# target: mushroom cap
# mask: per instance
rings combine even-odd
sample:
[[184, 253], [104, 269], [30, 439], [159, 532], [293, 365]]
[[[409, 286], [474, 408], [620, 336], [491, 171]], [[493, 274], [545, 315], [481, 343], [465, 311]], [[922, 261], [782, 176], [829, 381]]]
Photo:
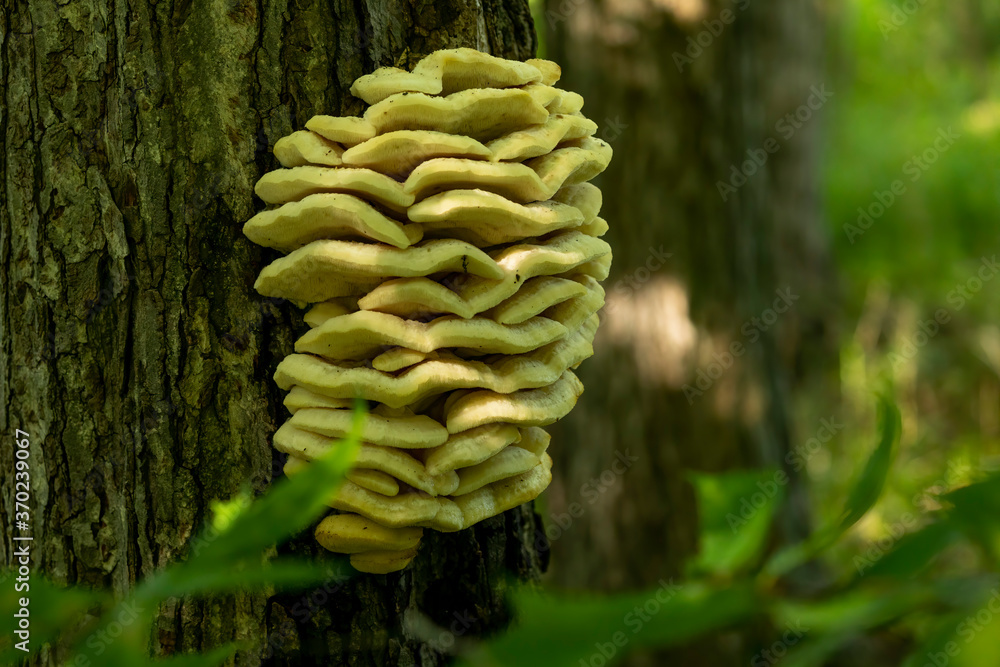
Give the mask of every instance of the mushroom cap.
[[584, 275], [589, 276], [599, 281], [605, 280], [608, 276], [612, 257], [608, 254], [595, 260], [583, 263], [574, 269], [577, 275]]
[[[390, 447], [405, 449], [419, 449], [435, 447], [444, 443], [448, 437], [448, 432], [439, 422], [425, 415], [414, 414], [394, 416], [384, 416], [373, 410], [364, 417], [359, 437], [363, 442]], [[286, 423], [302, 429], [334, 438], [345, 438], [352, 432], [355, 418], [353, 410], [321, 408], [300, 408]]]
[[316, 115], [306, 122], [306, 128], [322, 136], [331, 141], [347, 146], [353, 146], [376, 136], [376, 130], [365, 118], [351, 117], [336, 117], [325, 115]]
[[350, 364], [328, 362], [311, 355], [291, 354], [278, 364], [274, 378], [279, 387], [286, 389], [299, 384], [315, 392], [338, 398], [358, 396], [394, 407], [409, 405], [426, 397], [438, 395], [454, 389], [481, 388], [504, 394], [508, 394], [522, 389], [543, 387], [554, 382], [568, 369], [575, 366], [593, 354], [592, 341], [593, 335], [588, 327], [583, 327], [558, 341], [521, 355], [498, 356], [490, 361], [455, 359], [430, 360], [418, 364], [397, 375], [386, 374], [371, 368]]
[[540, 454], [527, 450], [515, 445], [511, 445], [505, 448], [497, 454], [478, 464], [458, 471], [460, 483], [457, 489], [452, 493], [452, 497], [458, 497], [475, 491], [489, 484], [503, 480], [531, 470], [540, 463]]
[[457, 469], [475, 465], [495, 455], [509, 445], [518, 443], [522, 437], [521, 433], [515, 425], [504, 423], [492, 423], [451, 434], [446, 443], [433, 449], [427, 450], [424, 459], [425, 466], [430, 474], [438, 474]]
[[421, 527], [430, 528], [442, 532], [456, 532], [469, 526], [466, 523], [462, 512], [458, 505], [450, 498], [438, 497], [439, 508], [434, 517], [420, 523]]
[[412, 72], [395, 67], [382, 67], [355, 80], [350, 89], [351, 94], [363, 100], [368, 104], [375, 104], [394, 94], [405, 92], [417, 92], [435, 95], [442, 92], [442, 85], [440, 77], [429, 76], [425, 73]]
[[450, 134], [467, 136], [482, 142], [491, 140], [527, 125], [544, 123], [550, 113], [527, 91], [515, 88], [502, 89], [477, 89], [460, 91], [444, 97], [435, 97], [420, 93], [401, 93], [392, 95], [368, 108], [363, 117], [380, 134], [398, 130], [432, 130]]
[[297, 201], [311, 194], [335, 192], [345, 193], [367, 198], [392, 211], [403, 214], [414, 201], [413, 196], [405, 191], [402, 185], [390, 177], [373, 170], [353, 167], [330, 168], [310, 165], [276, 170], [266, 173], [255, 185], [255, 193], [267, 203], [283, 203]]
[[404, 190], [418, 201], [443, 191], [461, 189], [479, 189], [495, 193], [514, 201], [524, 203], [547, 199], [551, 194], [545, 184], [534, 170], [524, 164], [489, 162], [459, 158], [436, 158], [422, 163], [411, 172], [404, 184]]
[[271, 263], [262, 270], [255, 284], [255, 289], [262, 295], [314, 303], [337, 297], [364, 294], [389, 277], [423, 276], [437, 272], [466, 272], [495, 280], [503, 277], [503, 270], [483, 251], [465, 242], [451, 239], [434, 239], [404, 249], [339, 240], [316, 240]]
[[308, 130], [301, 130], [281, 138], [275, 144], [273, 150], [275, 157], [283, 167], [295, 167], [305, 165], [314, 165], [337, 166], [342, 164], [341, 156], [345, 148], [339, 144]]
[[440, 49], [421, 59], [414, 68], [414, 73], [438, 77], [442, 84], [442, 93], [446, 94], [469, 89], [503, 88], [527, 84], [542, 79], [542, 72], [533, 64], [500, 58], [469, 48]]
[[344, 512], [351, 512], [368, 518], [384, 526], [392, 528], [406, 528], [434, 520], [442, 506], [441, 499], [425, 493], [415, 492], [401, 493], [395, 496], [384, 496], [365, 489], [349, 481], [344, 481], [334, 496], [328, 501], [328, 505]]
[[[356, 80], [350, 90], [352, 94], [370, 104], [375, 104], [396, 93], [417, 92], [435, 95], [440, 93], [447, 94], [468, 89], [501, 88], [516, 86], [552, 77], [554, 63], [547, 61], [521, 62], [503, 59], [469, 48], [438, 50], [420, 60], [411, 72], [395, 67], [383, 67]], [[547, 72], [547, 77], [541, 72], [542, 67]]]
[[583, 385], [572, 371], [567, 370], [556, 382], [536, 389], [504, 394], [487, 390], [472, 392], [458, 401], [447, 413], [447, 426], [450, 433], [460, 433], [484, 425], [498, 422], [526, 426], [543, 426], [561, 419], [574, 407], [583, 390]]
[[544, 184], [551, 196], [564, 186], [575, 185], [588, 181], [604, 171], [613, 155], [609, 143], [597, 138], [588, 137], [583, 139], [573, 141], [545, 155], [527, 160], [524, 164], [532, 169]]
[[415, 312], [448, 313], [468, 318], [494, 307], [515, 294], [525, 280], [542, 275], [556, 275], [577, 273], [582, 265], [598, 260], [591, 270], [605, 266], [603, 278], [607, 277], [607, 269], [610, 265], [610, 246], [601, 239], [573, 230], [539, 241], [514, 245], [492, 252], [490, 256], [503, 273], [502, 279], [456, 278], [451, 289], [424, 276], [383, 282], [357, 301], [362, 309], [391, 313], [405, 317]]
[[520, 429], [522, 436], [522, 440], [518, 443], [518, 447], [534, 454], [541, 459], [542, 454], [547, 450], [551, 441], [551, 435], [543, 429], [538, 427], [527, 427]]
[[[350, 481], [368, 490], [387, 496], [394, 496], [398, 494], [400, 489], [397, 480], [389, 474], [373, 469], [362, 469], [356, 468], [347, 472], [345, 476]], [[289, 477], [293, 476], [309, 465], [309, 461], [291, 454], [283, 467], [283, 471]]]
[[399, 482], [391, 475], [380, 470], [373, 470], [369, 468], [358, 468], [347, 473], [347, 478], [362, 488], [387, 496], [394, 496], [399, 494]]
[[512, 132], [490, 142], [487, 146], [492, 154], [491, 159], [495, 161], [518, 161], [543, 155], [551, 151], [563, 141], [575, 140], [593, 135], [597, 130], [597, 124], [581, 115], [573, 114], [551, 114], [544, 123]]
[[293, 415], [297, 410], [312, 407], [317, 407], [337, 409], [349, 409], [353, 407], [353, 399], [347, 398], [333, 398], [315, 393], [303, 387], [293, 386], [289, 390], [284, 399], [283, 404]]
[[[431, 496], [445, 495], [451, 492], [458, 484], [457, 476], [453, 472], [448, 471], [435, 475], [428, 474], [423, 463], [404, 450], [392, 447], [363, 443], [354, 462], [354, 468], [379, 471]], [[290, 422], [286, 422], [278, 429], [273, 438], [274, 447], [278, 450], [305, 461], [315, 460], [333, 448], [339, 446], [339, 440], [306, 430]]]
[[423, 532], [422, 528], [388, 528], [362, 516], [350, 514], [334, 514], [326, 517], [316, 526], [315, 533], [317, 541], [326, 548], [332, 551], [349, 554], [371, 552], [400, 551], [415, 549], [419, 544]]
[[487, 485], [473, 492], [456, 497], [453, 502], [461, 509], [465, 526], [470, 526], [537, 498], [551, 481], [551, 459], [547, 454], [543, 454], [540, 463], [529, 471]]
[[387, 496], [393, 496], [398, 495], [400, 489], [398, 481], [390, 475], [382, 471], [371, 469], [355, 469], [350, 471], [346, 475], [347, 479], [361, 487], [376, 493]]
[[288, 203], [274, 209], [262, 211], [246, 222], [242, 231], [250, 240], [259, 245], [289, 252], [315, 241], [324, 239], [339, 240], [362, 238], [382, 242], [397, 248], [406, 248], [422, 239], [421, 225], [407, 224], [388, 218], [362, 199], [348, 194], [332, 193], [310, 194], [299, 201]]
[[588, 288], [576, 280], [552, 276], [538, 276], [525, 281], [520, 289], [513, 295], [484, 314], [503, 324], [513, 324], [522, 322], [540, 314], [550, 307], [568, 300], [586, 295]]
[[487, 318], [464, 319], [453, 316], [441, 317], [427, 323], [400, 318], [394, 315], [370, 311], [360, 311], [332, 318], [307, 332], [295, 343], [295, 352], [315, 354], [330, 360], [367, 359], [376, 356], [387, 346], [400, 346], [425, 353], [445, 348], [468, 348], [483, 354], [518, 354], [527, 352], [562, 338], [567, 332], [567, 327], [552, 319], [537, 317], [512, 325], [501, 324]]
[[517, 241], [577, 226], [584, 222], [584, 215], [575, 207], [552, 201], [540, 201], [521, 205], [496, 193], [478, 189], [453, 189], [428, 197], [410, 207], [406, 214], [411, 221], [420, 223], [424, 233], [430, 237], [442, 236], [461, 239], [482, 247]]
[[[550, 307], [543, 312], [543, 316], [559, 322], [570, 331], [575, 331], [584, 327], [604, 305], [605, 291], [597, 280], [590, 276], [584, 275], [579, 275], [574, 278], [574, 282], [582, 285], [586, 291], [583, 295], [562, 301]], [[588, 328], [593, 328], [596, 332], [596, 324], [590, 322]]]
[[372, 367], [380, 371], [388, 373], [393, 373], [410, 367], [428, 359], [436, 359], [440, 358], [437, 352], [424, 352], [402, 347], [393, 347], [372, 359]]
[[542, 59], [529, 59], [524, 62], [535, 67], [540, 71], [541, 75], [539, 83], [550, 86], [555, 84], [561, 77], [561, 67], [556, 63], [550, 60]]
[[311, 328], [315, 328], [331, 318], [357, 311], [356, 299], [352, 305], [349, 298], [342, 299], [334, 299], [317, 303], [309, 309], [303, 317], [304, 322]]
[[603, 218], [597, 217], [576, 229], [582, 233], [596, 237], [601, 237], [609, 230], [608, 223]]
[[405, 569], [417, 554], [419, 548], [415, 547], [411, 549], [396, 551], [373, 551], [350, 554], [350, 564], [359, 572], [374, 574], [386, 574]]
[[551, 114], [576, 114], [580, 112], [584, 104], [582, 96], [577, 93], [549, 86], [540, 83], [536, 83], [522, 87], [525, 91]]
[[398, 130], [374, 137], [351, 148], [344, 152], [341, 158], [346, 165], [369, 168], [399, 178], [405, 178], [416, 166], [429, 159], [441, 157], [454, 157], [488, 159], [492, 156], [492, 151], [474, 138], [428, 130]]
[[601, 190], [590, 183], [580, 183], [562, 187], [553, 195], [552, 200], [575, 208], [580, 211], [585, 225], [599, 215], [603, 200]]

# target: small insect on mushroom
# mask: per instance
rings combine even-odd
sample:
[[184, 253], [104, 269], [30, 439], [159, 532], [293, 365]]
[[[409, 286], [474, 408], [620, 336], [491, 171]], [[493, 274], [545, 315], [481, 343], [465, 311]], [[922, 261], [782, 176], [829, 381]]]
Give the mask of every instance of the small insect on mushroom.
[[347, 555], [359, 571], [383, 574], [403, 569], [416, 557], [423, 530], [458, 531], [536, 498], [551, 481], [548, 435], [541, 427], [567, 416], [584, 389], [573, 370], [591, 354], [611, 258], [598, 188], [587, 182], [608, 167], [611, 146], [594, 136], [598, 126], [581, 114], [582, 97], [556, 87], [560, 66], [547, 60], [510, 61], [469, 49], [449, 49], [428, 54], [410, 71], [384, 67], [355, 81], [350, 92], [370, 105], [362, 117], [317, 116], [275, 145], [274, 154], [284, 168], [265, 174], [256, 185], [257, 195], [271, 206], [245, 223], [244, 232], [253, 242], [287, 253], [263, 269], [254, 286], [260, 294], [311, 305], [304, 319], [309, 327], [274, 374], [292, 416], [273, 436], [274, 447], [290, 455], [284, 471], [291, 476], [325, 453], [351, 430], [351, 401], [357, 396], [374, 404], [360, 437], [364, 444], [346, 481], [327, 502], [334, 511], [319, 523], [314, 536], [324, 548]]

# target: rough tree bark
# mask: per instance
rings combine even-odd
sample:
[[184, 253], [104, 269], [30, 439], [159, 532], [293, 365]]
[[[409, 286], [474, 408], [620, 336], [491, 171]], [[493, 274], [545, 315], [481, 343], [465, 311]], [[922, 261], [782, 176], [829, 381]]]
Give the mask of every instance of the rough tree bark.
[[[148, 2], [31, 0], [0, 4], [0, 332], [0, 431], [30, 431], [36, 566], [60, 583], [111, 587], [120, 594], [138, 578], [185, 554], [206, 518], [209, 500], [232, 497], [244, 486], [263, 492], [281, 463], [273, 460], [269, 437], [285, 416], [270, 375], [302, 326], [300, 314], [285, 304], [262, 301], [251, 289], [255, 275], [273, 257], [242, 238], [241, 225], [262, 205], [251, 192], [259, 175], [277, 166], [268, 147], [316, 113], [357, 114], [362, 106], [346, 92], [352, 80], [380, 65], [404, 65], [437, 48], [471, 46], [508, 58], [529, 59], [536, 49], [532, 20], [524, 0], [369, 1], [255, 0]], [[530, 546], [537, 516], [527, 505], [456, 535], [426, 537], [414, 568], [402, 574], [331, 583], [311, 593], [284, 596], [240, 595], [168, 604], [159, 615], [151, 645], [157, 654], [197, 650], [234, 640], [264, 643], [237, 655], [238, 665], [440, 665], [454, 638], [437, 629], [475, 636], [505, 623], [502, 596], [508, 577], [536, 578], [544, 565]], [[11, 564], [12, 477], [2, 481], [3, 563]], [[326, 558], [307, 535], [287, 549]], [[40, 655], [39, 664], [56, 664], [61, 648]], [[0, 466], [12, 470], [12, 447], [4, 446]]]
[[[789, 413], [794, 389], [837, 358], [828, 344], [831, 272], [819, 206], [817, 169], [822, 107], [789, 134], [778, 122], [809, 100], [811, 86], [821, 86], [822, 24], [815, 3], [785, 0], [775, 3], [707, 1], [548, 0], [539, 29], [546, 30], [546, 55], [563, 64], [563, 85], [584, 95], [586, 114], [597, 121], [616, 154], [598, 182], [606, 194], [603, 211], [615, 257], [596, 354], [579, 372], [587, 389], [572, 417], [554, 427], [554, 442], [571, 443], [555, 461], [554, 482], [547, 495], [554, 581], [559, 585], [615, 590], [654, 587], [660, 578], [677, 577], [696, 548], [697, 516], [687, 473], [785, 464], [786, 451], [813, 434], [792, 435]], [[674, 654], [637, 656], [633, 664], [738, 665], [754, 650], [752, 637], [729, 636]], [[778, 145], [724, 200], [718, 186], [770, 139]], [[785, 538], [805, 531], [805, 503], [793, 501], [781, 527]], [[786, 287], [799, 299], [774, 321], [766, 311]], [[788, 490], [800, 502], [801, 486], [795, 481]]]

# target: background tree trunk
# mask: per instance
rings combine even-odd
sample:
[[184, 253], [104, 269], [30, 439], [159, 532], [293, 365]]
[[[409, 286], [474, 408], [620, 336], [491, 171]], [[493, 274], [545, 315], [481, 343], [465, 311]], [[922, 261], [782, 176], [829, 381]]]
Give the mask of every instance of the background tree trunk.
[[[835, 346], [826, 346], [832, 272], [821, 218], [817, 171], [823, 108], [789, 134], [778, 122], [809, 100], [811, 86], [822, 86], [822, 23], [814, 4], [785, 0], [774, 3], [549, 0], [538, 20], [547, 56], [563, 64], [562, 86], [580, 92], [587, 101], [584, 112], [599, 123], [616, 156], [598, 182], [605, 194], [603, 211], [615, 257], [596, 354], [579, 372], [587, 389], [572, 417], [553, 428], [554, 442], [562, 443], [545, 511], [553, 553], [552, 578], [558, 585], [613, 590], [646, 588], [682, 572], [682, 565], [696, 550], [698, 517], [687, 473], [769, 465], [786, 467], [785, 455], [799, 440], [791, 432], [792, 390], [836, 361]], [[632, 664], [732, 665], [753, 653], [753, 638], [726, 637], [671, 655], [636, 656]], [[778, 149], [724, 200], [718, 186], [771, 137]], [[783, 538], [806, 531], [802, 486], [794, 481], [788, 490], [794, 500], [782, 521]], [[774, 322], [765, 312], [787, 287], [800, 298]], [[726, 360], [732, 344], [742, 344], [742, 351]]]
[[[261, 493], [277, 469], [269, 438], [286, 415], [270, 375], [302, 327], [300, 312], [282, 303], [261, 301], [252, 288], [256, 274], [273, 256], [243, 238], [240, 227], [261, 205], [251, 188], [262, 173], [276, 167], [269, 146], [317, 113], [355, 114], [363, 108], [347, 91], [352, 80], [378, 66], [408, 64], [437, 48], [468, 46], [509, 58], [528, 59], [536, 50], [531, 16], [523, 0], [329, 2], [269, 0], [132, 2], [32, 0], [0, 5], [0, 259], [0, 424], [5, 438], [17, 428], [30, 432], [36, 566], [58, 582], [128, 589], [136, 579], [185, 554], [207, 517], [210, 500], [230, 498], [244, 486]], [[450, 627], [453, 635], [478, 635], [505, 623], [502, 595], [507, 576], [536, 577], [542, 565], [530, 544], [537, 527], [528, 505], [455, 535], [427, 535], [414, 568], [401, 574], [334, 581], [312, 593], [284, 596], [242, 595], [168, 604], [158, 619], [152, 644], [157, 653], [197, 650], [234, 640], [266, 644], [238, 654], [238, 665], [439, 665], [454, 639], [435, 627]], [[12, 478], [2, 477], [3, 563], [11, 564]], [[306, 535], [287, 549], [328, 558]], [[0, 466], [12, 470], [12, 447], [3, 446]], [[64, 655], [54, 649], [37, 662], [50, 665]]]

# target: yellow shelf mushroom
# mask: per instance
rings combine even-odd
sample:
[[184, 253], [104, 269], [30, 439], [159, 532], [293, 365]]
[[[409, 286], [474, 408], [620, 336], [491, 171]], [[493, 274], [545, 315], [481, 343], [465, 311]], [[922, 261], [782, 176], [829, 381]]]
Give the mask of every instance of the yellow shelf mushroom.
[[336, 297], [363, 294], [390, 277], [421, 276], [432, 273], [462, 271], [485, 278], [500, 279], [504, 273], [494, 260], [471, 244], [453, 239], [434, 239], [403, 249], [387, 246], [335, 240], [316, 240], [271, 263], [261, 271], [254, 288], [263, 295], [314, 303]]
[[476, 465], [499, 453], [507, 447], [521, 441], [521, 432], [514, 425], [507, 423], [495, 423], [452, 434], [444, 444], [428, 451], [424, 461], [429, 474], [436, 474]]
[[316, 115], [305, 124], [307, 129], [333, 142], [346, 146], [353, 146], [375, 137], [376, 129], [366, 119], [355, 117], [336, 117], [325, 115]]
[[522, 354], [556, 341], [566, 335], [568, 328], [555, 319], [546, 317], [535, 317], [516, 324], [504, 325], [487, 318], [464, 319], [452, 316], [438, 318], [428, 323], [404, 319], [393, 315], [371, 311], [359, 311], [354, 313], [328, 319], [302, 336], [295, 344], [295, 352], [308, 352], [331, 360], [366, 359], [376, 356], [387, 346], [398, 346], [424, 353], [432, 352], [442, 348], [468, 348], [482, 353]]
[[597, 130], [597, 124], [581, 115], [571, 114], [551, 114], [545, 123], [513, 132], [490, 142], [487, 147], [492, 152], [491, 159], [495, 161], [519, 161], [547, 154], [563, 141], [585, 138], [594, 134]]
[[317, 393], [336, 398], [358, 397], [396, 407], [410, 405], [429, 396], [437, 396], [455, 389], [485, 388], [499, 393], [508, 394], [522, 389], [544, 387], [553, 383], [566, 371], [592, 356], [592, 334], [582, 328], [555, 342], [526, 354], [505, 356], [498, 355], [491, 361], [455, 359], [428, 360], [395, 375], [351, 363], [329, 362], [313, 355], [291, 354], [278, 364], [274, 378], [280, 388], [285, 389], [297, 384]]
[[598, 275], [597, 280], [605, 279], [610, 266], [610, 246], [602, 240], [576, 231], [570, 231], [536, 243], [511, 246], [492, 253], [492, 258], [503, 274], [500, 280], [490, 277], [483, 279], [463, 275], [456, 276], [446, 284], [422, 276], [383, 282], [357, 301], [361, 309], [391, 313], [404, 317], [421, 316], [430, 313], [449, 313], [468, 318], [494, 307], [517, 293], [525, 281], [536, 276], [573, 274], [589, 263]]
[[243, 231], [246, 236], [259, 245], [274, 248], [284, 252], [289, 252], [321, 239], [349, 239], [358, 237], [381, 242], [403, 250], [422, 239], [423, 233], [421, 225], [405, 224], [387, 217], [365, 201], [352, 195], [337, 193], [316, 193], [274, 209], [262, 211], [245, 223]]
[[435, 97], [420, 93], [403, 93], [395, 94], [368, 108], [363, 118], [380, 134], [398, 130], [430, 130], [471, 137], [479, 141], [488, 141], [525, 126], [545, 122], [550, 112], [528, 92], [518, 89], [475, 89], [457, 92], [446, 97]]
[[421, 200], [408, 209], [407, 214], [410, 220], [418, 223], [426, 235], [434, 237], [442, 236], [461, 239], [482, 247], [517, 241], [527, 238], [540, 236], [564, 229], [579, 226], [585, 219], [578, 208], [553, 201], [540, 201], [522, 205], [495, 193], [477, 189], [451, 189]]
[[309, 195], [326, 192], [342, 192], [364, 197], [393, 211], [404, 213], [414, 201], [413, 196], [405, 191], [402, 185], [388, 176], [369, 169], [347, 168], [332, 169], [311, 165], [272, 171], [261, 178], [255, 187], [255, 193], [267, 203], [283, 203], [297, 201]]
[[295, 342], [295, 351], [280, 362], [274, 376], [291, 417], [273, 434], [273, 447], [289, 456], [283, 470], [291, 476], [336, 447], [354, 426], [353, 404], [359, 398], [369, 402], [358, 455], [342, 484], [325, 499], [333, 511], [314, 529], [317, 542], [330, 551], [349, 555], [353, 568], [378, 575], [400, 571], [418, 557], [423, 530], [458, 531], [536, 498], [552, 480], [549, 435], [541, 428], [568, 415], [584, 388], [572, 370], [591, 355], [611, 260], [600, 189], [588, 182], [609, 166], [611, 147], [596, 136], [598, 125], [581, 113], [583, 97], [556, 87], [562, 69], [548, 60], [509, 61], [470, 49], [447, 49], [427, 55], [409, 71], [389, 66], [357, 79], [350, 91], [369, 105], [362, 117], [313, 116], [301, 129], [276, 142], [274, 153], [282, 167], [262, 176], [254, 190], [269, 207], [245, 222], [244, 233], [252, 242], [283, 253], [262, 270], [254, 286], [259, 293], [309, 307], [303, 318], [309, 329]]
[[398, 130], [374, 137], [345, 151], [342, 156], [343, 164], [368, 168], [403, 179], [417, 166], [426, 160], [439, 157], [454, 157], [487, 159], [492, 157], [491, 150], [478, 141], [469, 137], [428, 130]]
[[552, 80], [553, 68], [542, 63], [555, 64], [548, 61], [535, 60], [524, 63], [503, 59], [468, 48], [460, 48], [437, 51], [422, 59], [411, 72], [393, 67], [382, 68], [355, 81], [350, 90], [352, 94], [370, 104], [375, 104], [394, 94], [405, 92], [418, 92], [434, 95], [451, 93], [468, 89], [503, 88], [518, 86], [541, 80]]
[[308, 165], [338, 166], [342, 164], [343, 146], [311, 131], [303, 130], [282, 138], [276, 142], [273, 150], [277, 160], [285, 167], [294, 167]]

